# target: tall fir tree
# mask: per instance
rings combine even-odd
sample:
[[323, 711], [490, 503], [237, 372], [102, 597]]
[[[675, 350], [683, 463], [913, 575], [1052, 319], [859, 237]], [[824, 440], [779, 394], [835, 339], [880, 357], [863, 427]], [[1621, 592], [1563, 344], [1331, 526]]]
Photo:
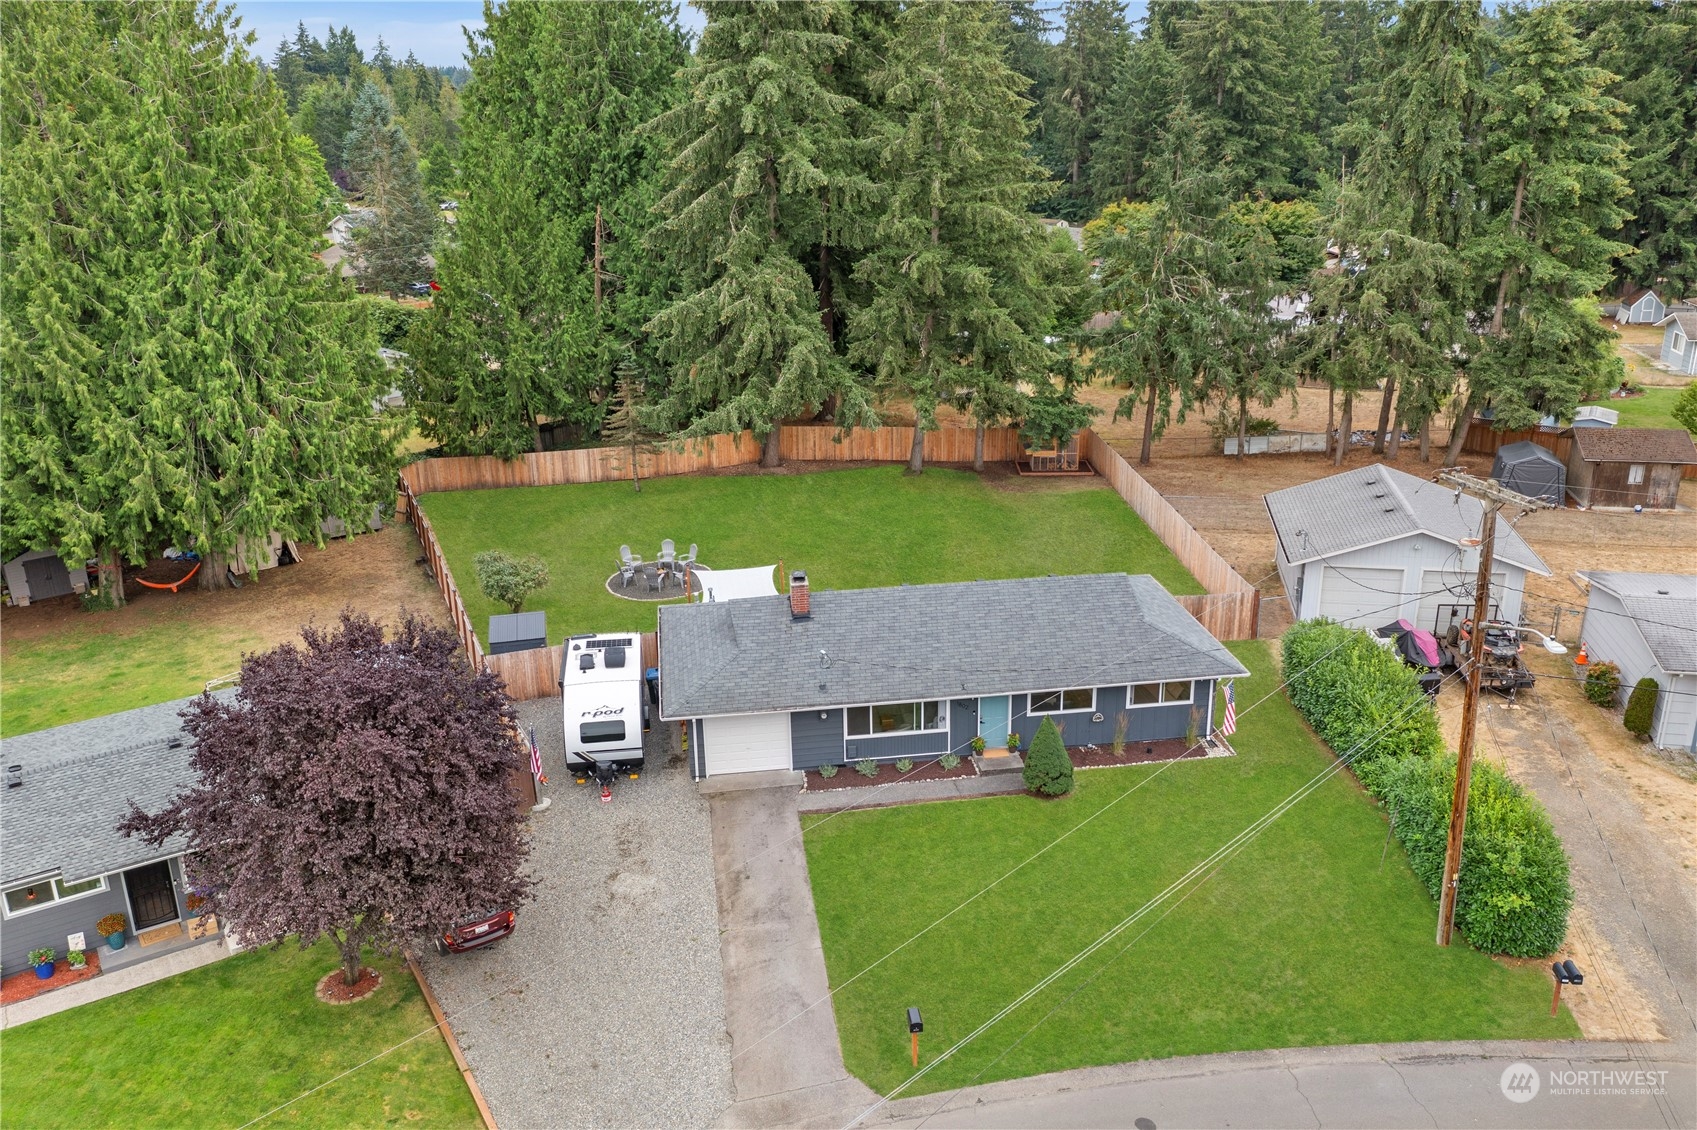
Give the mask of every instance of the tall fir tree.
[[425, 194], [417, 154], [401, 126], [393, 120], [390, 99], [373, 83], [365, 83], [350, 115], [350, 127], [342, 148], [354, 188], [370, 218], [356, 226], [351, 243], [357, 279], [367, 291], [394, 293], [428, 277], [437, 223], [437, 211]]
[[1160, 125], [1178, 104], [1177, 64], [1162, 35], [1145, 33], [1129, 45], [1108, 95], [1101, 131], [1089, 169], [1093, 194], [1099, 206], [1122, 200], [1146, 200], [1152, 187], [1147, 179], [1159, 151]]
[[1490, 401], [1497, 429], [1530, 427], [1546, 414], [1569, 419], [1583, 396], [1600, 392], [1624, 376], [1611, 333], [1600, 325], [1593, 295], [1607, 283], [1613, 260], [1630, 249], [1600, 233], [1618, 230], [1626, 216], [1620, 202], [1630, 194], [1620, 116], [1628, 107], [1604, 93], [1615, 76], [1586, 63], [1569, 4], [1558, 2], [1509, 11], [1485, 120], [1488, 155], [1478, 179], [1491, 216], [1472, 246], [1472, 262], [1487, 284], [1481, 302], [1490, 301], [1490, 324], [1469, 370], [1473, 398]]
[[1062, 269], [1040, 222], [1026, 209], [1047, 187], [1042, 168], [1027, 154], [1023, 78], [1006, 65], [992, 8], [943, 0], [918, 0], [901, 11], [884, 70], [873, 80], [888, 119], [882, 137], [881, 163], [886, 205], [871, 249], [857, 271], [871, 298], [854, 314], [850, 358], [873, 372], [879, 392], [911, 401], [917, 420], [907, 469], [922, 471], [924, 433], [934, 428], [936, 407], [968, 388], [984, 407], [1006, 404], [1019, 379], [1044, 371], [1050, 360], [1042, 337], [1052, 324]]
[[476, 80], [468, 86], [459, 167], [465, 191], [452, 243], [442, 248], [434, 308], [408, 344], [413, 361], [404, 388], [425, 432], [453, 451], [511, 456], [541, 448], [544, 417], [588, 434], [602, 421], [601, 396], [612, 387], [614, 365], [633, 342], [645, 378], [660, 371], [640, 332], [669, 284], [671, 265], [645, 251], [643, 238], [654, 223], [663, 143], [642, 126], [675, 103], [681, 93], [676, 73], [687, 59], [673, 4], [490, 5], [471, 58]]
[[781, 423], [835, 401], [838, 425], [846, 427], [875, 420], [865, 389], [834, 349], [820, 317], [817, 285], [802, 261], [826, 230], [822, 207], [856, 102], [830, 88], [824, 78], [849, 47], [831, 25], [840, 8], [818, 0], [739, 2], [704, 2], [707, 22], [690, 72], [688, 99], [656, 121], [654, 129], [671, 143], [665, 193], [650, 244], [678, 274], [679, 297], [646, 324], [671, 375], [668, 387], [651, 411], [658, 429], [694, 437], [752, 429], [764, 446], [763, 465], [781, 463]]
[[1126, 62], [1131, 39], [1122, 4], [1115, 0], [1067, 0], [1063, 10], [1063, 38], [1053, 53], [1055, 77], [1042, 108], [1042, 122], [1051, 150], [1061, 161], [1052, 171], [1062, 182], [1062, 191], [1046, 203], [1045, 213], [1077, 222], [1092, 217], [1105, 201], [1096, 198], [1091, 168], [1098, 144], [1107, 128], [1112, 89]]
[[394, 434], [370, 410], [380, 376], [373, 338], [351, 290], [312, 259], [326, 222], [315, 167], [296, 142], [280, 91], [263, 77], [216, 5], [18, 5], [0, 25], [9, 64], [0, 74], [0, 137], [7, 155], [0, 176], [8, 217], [0, 285], [0, 361], [8, 376], [0, 419], [0, 499], [6, 512], [5, 553], [56, 546], [68, 558], [100, 557], [108, 593], [122, 598], [120, 560], [140, 562], [171, 544], [199, 549], [207, 587], [226, 584], [226, 561], [241, 540], [257, 551], [275, 530], [291, 538], [321, 540], [320, 523], [332, 515], [361, 530], [373, 504], [392, 494]]

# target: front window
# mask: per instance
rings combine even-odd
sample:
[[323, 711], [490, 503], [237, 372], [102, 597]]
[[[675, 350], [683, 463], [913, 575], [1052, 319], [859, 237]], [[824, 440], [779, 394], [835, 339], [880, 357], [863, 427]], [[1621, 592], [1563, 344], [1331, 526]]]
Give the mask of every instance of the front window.
[[108, 886], [103, 876], [75, 883], [68, 883], [58, 878], [41, 880], [5, 890], [3, 898], [6, 915], [11, 916], [32, 911], [55, 903], [105, 891]]
[[1028, 713], [1033, 714], [1080, 711], [1093, 711], [1095, 701], [1095, 692], [1093, 688], [1079, 688], [1035, 693], [1031, 695]]
[[621, 721], [604, 721], [600, 722], [588, 722], [580, 724], [580, 739], [583, 744], [607, 743], [623, 741], [625, 737], [625, 723]]
[[1193, 684], [1187, 680], [1173, 682], [1140, 684], [1131, 686], [1131, 706], [1149, 706], [1188, 703], [1192, 701]]
[[946, 726], [939, 701], [880, 704], [848, 708], [845, 713], [848, 736], [875, 736], [883, 734], [942, 730]]
[[1645, 472], [1645, 465], [1639, 464], [1629, 465], [1627, 480], [1628, 485], [1640, 485], [1644, 482]]

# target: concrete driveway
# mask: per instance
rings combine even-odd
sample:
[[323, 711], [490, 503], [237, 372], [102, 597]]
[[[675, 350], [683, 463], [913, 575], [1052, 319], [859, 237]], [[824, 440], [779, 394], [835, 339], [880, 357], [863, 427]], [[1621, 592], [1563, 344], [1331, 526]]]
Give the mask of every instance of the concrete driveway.
[[535, 727], [553, 804], [532, 817], [530, 870], [538, 879], [535, 901], [520, 910], [518, 929], [511, 938], [472, 953], [443, 958], [430, 951], [419, 959], [502, 1130], [562, 1127], [699, 1127], [709, 1124], [731, 1101], [731, 1078], [708, 813], [667, 726], [650, 735], [648, 770], [639, 781], [618, 780], [611, 804], [600, 804], [593, 787], [576, 787], [564, 771], [558, 697], [517, 704], [524, 722]]

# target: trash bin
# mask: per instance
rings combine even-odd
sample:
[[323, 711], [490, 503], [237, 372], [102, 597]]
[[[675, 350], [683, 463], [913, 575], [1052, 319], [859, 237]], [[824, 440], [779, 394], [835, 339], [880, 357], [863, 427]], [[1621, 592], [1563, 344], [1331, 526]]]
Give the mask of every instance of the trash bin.
[[645, 668], [645, 681], [647, 685], [650, 704], [658, 705], [659, 697], [658, 683], [659, 677], [659, 671], [657, 667]]

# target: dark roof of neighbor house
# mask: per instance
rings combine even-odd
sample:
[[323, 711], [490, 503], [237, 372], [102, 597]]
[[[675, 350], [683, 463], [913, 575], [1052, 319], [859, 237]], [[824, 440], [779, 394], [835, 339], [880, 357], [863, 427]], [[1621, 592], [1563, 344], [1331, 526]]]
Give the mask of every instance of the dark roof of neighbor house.
[[1697, 309], [1682, 307], [1680, 308], [1670, 307], [1667, 315], [1655, 324], [1657, 328], [1665, 327], [1670, 321], [1676, 323], [1687, 338], [1697, 339]]
[[1697, 445], [1693, 444], [1691, 435], [1683, 429], [1627, 428], [1616, 427], [1600, 429], [1574, 429], [1572, 433], [1574, 446], [1580, 458], [1587, 462], [1612, 462], [1686, 464], [1697, 463]]
[[811, 592], [811, 617], [795, 621], [786, 595], [662, 607], [659, 616], [661, 716], [671, 719], [782, 711], [1154, 681], [1245, 676], [1247, 670], [1151, 576], [1118, 573]]
[[1593, 584], [1615, 594], [1632, 618], [1659, 665], [1669, 674], [1697, 674], [1697, 575], [1586, 571], [1579, 574]]
[[[1480, 536], [1483, 502], [1435, 482], [1421, 479], [1384, 464], [1374, 464], [1270, 493], [1263, 497], [1286, 558], [1294, 565], [1423, 533], [1458, 546], [1465, 539]], [[1504, 517], [1498, 515], [1495, 557], [1548, 577], [1550, 570]]]
[[1640, 285], [1635, 285], [1626, 293], [1620, 301], [1623, 306], [1630, 306], [1635, 304], [1646, 295], [1655, 294], [1660, 302], [1661, 297], [1654, 288]]
[[[0, 833], [5, 843], [0, 862], [0, 880], [7, 883], [57, 872], [74, 882], [181, 853], [186, 843], [180, 836], [155, 847], [138, 838], [125, 838], [116, 831], [132, 800], [150, 812], [162, 807], [193, 781], [189, 745], [179, 717], [192, 698], [125, 711], [0, 741], [2, 764], [22, 766], [22, 787], [0, 787]], [[214, 693], [221, 698], [235, 694], [233, 689]]]

